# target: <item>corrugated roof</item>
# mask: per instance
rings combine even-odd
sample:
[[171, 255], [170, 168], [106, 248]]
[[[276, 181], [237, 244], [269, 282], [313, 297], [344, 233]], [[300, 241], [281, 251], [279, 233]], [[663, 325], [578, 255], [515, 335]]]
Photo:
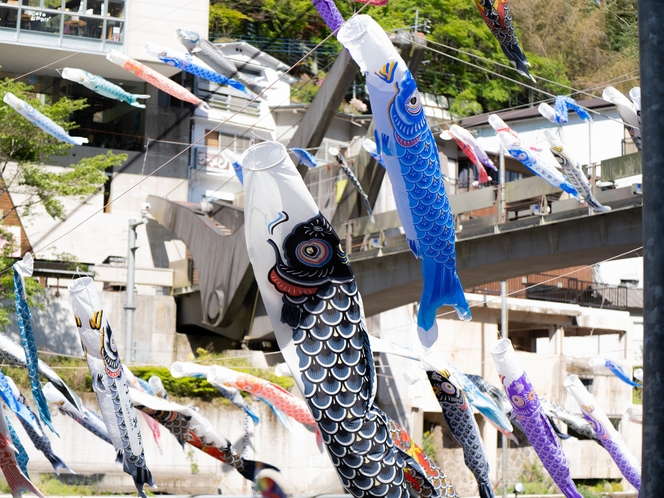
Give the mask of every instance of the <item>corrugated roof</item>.
[[[537, 107], [529, 107], [529, 108], [503, 112], [495, 113], [506, 122], [537, 118], [541, 117]], [[481, 115], [465, 118], [461, 121], [460, 126], [467, 128], [484, 125], [488, 124], [488, 118], [491, 113], [486, 113]], [[590, 109], [597, 109], [607, 107], [613, 107], [613, 104], [598, 98], [595, 98], [576, 102], [582, 107]]]

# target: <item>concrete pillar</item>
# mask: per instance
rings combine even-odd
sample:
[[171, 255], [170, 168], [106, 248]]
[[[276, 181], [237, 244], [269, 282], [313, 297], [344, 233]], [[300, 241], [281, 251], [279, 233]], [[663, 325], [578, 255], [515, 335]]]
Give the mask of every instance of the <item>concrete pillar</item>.
[[549, 328], [549, 338], [548, 353], [555, 355], [562, 355], [562, 350], [564, 335], [564, 329], [562, 326], [551, 325]]

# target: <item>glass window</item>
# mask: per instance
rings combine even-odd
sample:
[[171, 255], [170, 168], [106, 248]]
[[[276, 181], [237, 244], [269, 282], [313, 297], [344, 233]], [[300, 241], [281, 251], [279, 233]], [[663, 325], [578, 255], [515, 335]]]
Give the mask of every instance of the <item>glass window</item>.
[[4, 4], [0, 4], [0, 28], [16, 29], [17, 25], [18, 13], [18, 8], [14, 8]]
[[87, 0], [86, 9], [85, 13], [89, 15], [105, 15], [104, 0]]
[[108, 15], [111, 17], [124, 18], [124, 14], [125, 4], [124, 0], [108, 0]]
[[32, 31], [36, 31], [48, 33], [59, 34], [60, 28], [61, 14], [52, 14], [44, 12], [34, 11], [23, 11], [31, 14], [30, 15], [27, 28], [22, 22], [22, 29], [27, 29]]
[[76, 15], [76, 16], [67, 15], [65, 18], [63, 32], [64, 35], [101, 39], [103, 31], [103, 20], [94, 18]]
[[124, 22], [112, 20], [107, 20], [106, 36], [106, 40], [109, 41], [123, 43], [123, 36]]

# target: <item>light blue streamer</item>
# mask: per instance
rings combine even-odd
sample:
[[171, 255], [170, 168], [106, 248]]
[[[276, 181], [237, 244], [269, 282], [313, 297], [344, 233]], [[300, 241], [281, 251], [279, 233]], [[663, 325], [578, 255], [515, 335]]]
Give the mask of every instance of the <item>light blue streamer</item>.
[[15, 267], [14, 269], [14, 288], [17, 318], [23, 346], [25, 353], [32, 393], [41, 419], [49, 428], [54, 433], [59, 436], [57, 432], [52, 425], [51, 418], [47, 403], [41, 388], [39, 379], [37, 350], [34, 337], [31, 326], [31, 315], [27, 303], [24, 285], [23, 277]]

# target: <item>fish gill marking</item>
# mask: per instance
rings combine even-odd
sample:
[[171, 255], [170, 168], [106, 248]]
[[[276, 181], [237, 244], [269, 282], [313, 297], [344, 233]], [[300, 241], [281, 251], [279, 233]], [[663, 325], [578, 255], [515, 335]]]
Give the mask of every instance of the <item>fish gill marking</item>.
[[82, 322], [81, 318], [75, 315], [74, 314], [75, 322], [78, 328], [81, 328], [82, 326]]
[[268, 226], [268, 234], [273, 235], [274, 230], [279, 224], [287, 222], [289, 219], [289, 215], [284, 211], [280, 211], [276, 219], [269, 223]]
[[375, 74], [380, 78], [387, 83], [392, 83], [394, 79], [395, 74], [398, 63], [397, 61], [390, 63], [386, 63], [379, 71], [375, 71]]
[[95, 330], [100, 330], [102, 322], [103, 313], [103, 309], [98, 311], [94, 312], [92, 318], [89, 319], [89, 323], [92, 329]]

